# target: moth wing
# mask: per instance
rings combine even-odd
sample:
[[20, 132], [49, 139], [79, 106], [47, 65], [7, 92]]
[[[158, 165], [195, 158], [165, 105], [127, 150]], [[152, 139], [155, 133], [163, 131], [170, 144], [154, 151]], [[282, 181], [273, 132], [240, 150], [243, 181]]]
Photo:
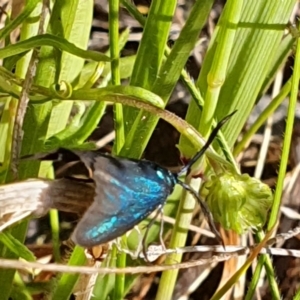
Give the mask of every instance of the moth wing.
[[87, 166], [93, 168], [93, 179], [96, 185], [94, 202], [86, 212], [78, 224], [73, 234], [72, 238], [74, 242], [82, 246], [89, 247], [107, 242], [116, 238], [122, 235], [132, 228], [158, 207], [158, 205], [164, 202], [173, 188], [174, 184], [169, 187], [161, 183], [149, 162], [128, 160], [115, 158], [98, 154], [97, 156], [88, 155], [81, 159]]

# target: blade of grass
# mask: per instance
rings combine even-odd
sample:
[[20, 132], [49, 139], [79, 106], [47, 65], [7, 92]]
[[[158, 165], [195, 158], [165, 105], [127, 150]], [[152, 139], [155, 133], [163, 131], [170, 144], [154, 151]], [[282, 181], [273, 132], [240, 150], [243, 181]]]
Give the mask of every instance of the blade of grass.
[[245, 295], [245, 300], [252, 300], [254, 296], [256, 290], [257, 284], [258, 284], [261, 277], [260, 276], [262, 270], [265, 262], [266, 260], [266, 256], [262, 255], [260, 256], [259, 256], [257, 265], [253, 274], [250, 285], [249, 285], [246, 296]]
[[[258, 279], [260, 279], [260, 273], [262, 270], [262, 264], [264, 266], [269, 283], [269, 284], [273, 299], [279, 299], [281, 298], [279, 289], [276, 280], [276, 275], [271, 258], [267, 255], [262, 255], [258, 258], [258, 262], [255, 269], [253, 278], [252, 278], [249, 289], [246, 296], [247, 299], [251, 299], [248, 297], [252, 295], [252, 299], [258, 283]], [[256, 240], [260, 241], [264, 240], [265, 235], [263, 232], [259, 232], [256, 236]], [[269, 233], [268, 231], [267, 234]]]
[[37, 6], [41, 1], [39, 0], [29, 0], [28, 2], [27, 0], [23, 10], [15, 19], [9, 22], [9, 24], [8, 24], [0, 30], [0, 40], [4, 39], [6, 37], [15, 29], [26, 20], [29, 16], [35, 9]]
[[222, 22], [220, 22], [219, 35], [218, 33], [216, 48], [213, 61], [209, 71], [206, 77], [207, 85], [203, 110], [200, 121], [199, 128], [204, 137], [207, 138], [210, 132], [218, 102], [222, 86], [225, 81], [227, 71], [231, 52], [234, 47], [236, 33], [238, 24], [240, 21], [244, 1], [238, 0], [230, 0], [232, 1], [227, 1], [224, 9]]
[[[50, 24], [51, 32], [55, 33], [60, 38], [66, 39], [70, 42], [75, 44], [76, 47], [85, 49], [87, 47], [89, 36], [89, 31], [91, 26], [93, 9], [93, 1], [89, 0], [87, 1], [77, 0], [72, 2], [64, 3], [62, 1], [57, 4], [55, 12], [51, 16]], [[80, 57], [75, 56], [68, 53], [62, 53], [61, 56], [59, 75], [57, 78], [58, 83], [63, 81], [72, 82], [79, 74], [83, 67], [85, 61]], [[54, 106], [51, 112], [51, 121], [49, 124], [46, 137], [49, 137], [65, 128], [69, 118], [73, 104], [72, 102], [66, 103], [62, 102]]]
[[[111, 68], [111, 79], [112, 85], [120, 85], [121, 82], [120, 77], [120, 64], [119, 35], [119, 5], [120, 5], [118, 0], [109, 0], [109, 34], [110, 46]], [[123, 108], [121, 104], [114, 104], [114, 127], [116, 132], [113, 151], [116, 154], [118, 154], [122, 148], [124, 144], [125, 136], [123, 118]], [[112, 298], [115, 300], [120, 300], [124, 298], [124, 294], [125, 274], [118, 274], [115, 278], [115, 286]], [[117, 266], [120, 268], [126, 267], [126, 253], [119, 253], [116, 250], [113, 259], [116, 259]]]
[[291, 79], [286, 82], [286, 83], [282, 88], [280, 92], [271, 102], [252, 125], [245, 133], [242, 139], [236, 145], [233, 153], [235, 157], [236, 156], [244, 149], [251, 138], [266, 121], [268, 117], [272, 114], [285, 99], [289, 94], [291, 89]]
[[293, 34], [289, 34], [283, 38], [274, 56], [274, 59], [272, 63], [271, 62], [271, 67], [267, 76], [266, 77], [261, 90], [258, 96], [258, 99], [260, 99], [270, 86], [274, 79], [277, 73], [283, 66], [286, 61], [293, 50], [293, 46], [295, 43], [295, 38], [291, 35]]
[[11, 153], [12, 142], [13, 128], [15, 116], [14, 112], [16, 111], [18, 102], [16, 98], [8, 97], [4, 99], [5, 103], [4, 109], [2, 112], [0, 124], [0, 148], [5, 151], [2, 151], [0, 160], [2, 164], [0, 167], [0, 184], [4, 183], [7, 177], [8, 172], [9, 168]]
[[[180, 202], [177, 213], [176, 220], [172, 234], [170, 243], [169, 248], [184, 246], [187, 238], [188, 228], [191, 222], [192, 216], [195, 206], [195, 199], [185, 190], [183, 189]], [[171, 271], [164, 271], [160, 280], [158, 291], [156, 295], [156, 300], [165, 299], [171, 299], [174, 291], [174, 288], [179, 270], [173, 270]], [[181, 262], [182, 258], [182, 254], [172, 254], [167, 257], [165, 264], [171, 264], [175, 261]], [[193, 187], [193, 182], [199, 187], [199, 180], [193, 180], [192, 181], [186, 180], [185, 183]]]
[[6, 232], [1, 232], [0, 235], [0, 241], [18, 257], [20, 257], [28, 261], [35, 261], [35, 257], [31, 251], [18, 240], [13, 237], [10, 233]]
[[54, 258], [56, 262], [60, 262], [60, 251], [59, 244], [60, 246], [59, 233], [59, 215], [57, 210], [55, 209], [51, 209], [49, 213], [51, 229], [52, 240], [53, 246], [53, 252]]
[[[274, 197], [274, 202], [270, 214], [268, 225], [268, 230], [274, 227], [277, 222], [280, 207], [284, 181], [286, 173], [288, 162], [292, 138], [293, 128], [295, 117], [294, 119], [295, 114], [298, 94], [298, 90], [300, 77], [300, 39], [297, 40], [297, 45], [293, 72], [290, 99], [288, 109], [287, 117], [287, 121], [285, 130], [283, 146], [279, 169], [277, 182]], [[278, 287], [271, 284], [271, 292], [273, 297], [278, 297]], [[298, 26], [298, 30], [300, 30], [300, 26]], [[268, 269], [267, 272], [268, 275]]]
[[[151, 90], [156, 79], [162, 63], [164, 52], [176, 6], [177, 1], [173, 0], [165, 1], [155, 0], [152, 1], [144, 29], [142, 39], [139, 46], [130, 82], [131, 85], [145, 88]], [[125, 135], [127, 135], [131, 128], [135, 119], [139, 112], [131, 108], [124, 108], [124, 117]]]
[[70, 42], [65, 38], [63, 38], [49, 34], [46, 34], [34, 37], [21, 41], [15, 44], [7, 46], [7, 47], [0, 49], [0, 58], [4, 58], [13, 56], [22, 53], [26, 52], [36, 47], [47, 46], [51, 46], [69, 53], [73, 55], [81, 58], [88, 59], [96, 61], [110, 61], [109, 57], [99, 52], [88, 50], [84, 50]]
[[[295, 4], [294, 0], [287, 1], [283, 4], [281, 0], [273, 1], [264, 1], [258, 0], [250, 3], [246, 0], [241, 21], [241, 28], [239, 28], [236, 38], [237, 44], [243, 38], [244, 34], [246, 39], [243, 44], [243, 48], [238, 48], [242, 45], [236, 45], [232, 52], [231, 65], [228, 78], [222, 89], [217, 110], [217, 116], [220, 117], [225, 113], [227, 114], [229, 108], [228, 103], [230, 99], [230, 106], [238, 109], [240, 113], [236, 114], [224, 127], [224, 134], [230, 146], [233, 145], [252, 108], [263, 85], [266, 77], [272, 67], [273, 61], [282, 38], [285, 27]], [[248, 22], [254, 23], [254, 28], [251, 27]], [[232, 68], [235, 68], [236, 72], [232, 74]], [[247, 60], [244, 59], [246, 54]], [[239, 83], [237, 88], [236, 83]]]
[[[79, 274], [63, 274], [58, 282], [58, 284], [56, 287], [54, 293], [52, 290], [52, 298], [50, 299], [57, 300], [64, 300], [69, 299], [72, 293], [74, 287], [79, 277]], [[75, 247], [70, 259], [69, 260], [68, 265], [73, 266], [81, 266], [85, 264], [86, 260], [84, 252], [84, 249], [80, 247]]]
[[[111, 0], [109, 2], [109, 34], [110, 46], [111, 68], [111, 79], [112, 85], [120, 85], [120, 75], [119, 40], [119, 1]], [[124, 139], [125, 139], [124, 135], [123, 116], [123, 110], [122, 105], [118, 104], [114, 104], [114, 124], [115, 128], [116, 136], [114, 144], [114, 153], [118, 154], [124, 143]]]

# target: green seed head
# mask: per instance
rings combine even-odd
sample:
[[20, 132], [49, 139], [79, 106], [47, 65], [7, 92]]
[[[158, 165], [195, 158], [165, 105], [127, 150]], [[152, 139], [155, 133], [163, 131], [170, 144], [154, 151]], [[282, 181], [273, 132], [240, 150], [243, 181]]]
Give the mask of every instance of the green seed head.
[[203, 191], [206, 196], [206, 200], [216, 222], [219, 222], [224, 228], [233, 230], [240, 234], [250, 229], [259, 229], [265, 224], [268, 212], [273, 202], [273, 196], [270, 188], [259, 180], [251, 177], [246, 174], [241, 175], [237, 174], [223, 174], [216, 176], [212, 176], [203, 186], [204, 190]]

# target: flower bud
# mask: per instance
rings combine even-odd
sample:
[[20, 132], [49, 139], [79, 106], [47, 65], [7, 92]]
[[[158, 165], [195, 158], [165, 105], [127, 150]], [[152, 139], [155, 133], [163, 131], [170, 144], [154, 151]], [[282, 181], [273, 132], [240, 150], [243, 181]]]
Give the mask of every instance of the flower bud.
[[207, 204], [213, 216], [215, 221], [220, 223], [224, 228], [233, 230], [240, 234], [250, 229], [259, 229], [265, 224], [268, 212], [273, 202], [273, 196], [270, 188], [259, 180], [246, 174], [241, 175], [237, 174], [229, 174], [225, 173], [218, 176], [212, 176], [208, 181], [203, 184], [203, 192], [205, 195]]

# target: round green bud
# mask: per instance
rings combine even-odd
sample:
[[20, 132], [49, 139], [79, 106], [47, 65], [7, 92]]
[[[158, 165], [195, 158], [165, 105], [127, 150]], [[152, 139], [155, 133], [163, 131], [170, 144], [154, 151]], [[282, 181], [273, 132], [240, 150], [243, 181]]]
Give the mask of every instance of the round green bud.
[[273, 196], [270, 188], [259, 180], [246, 174], [241, 175], [237, 174], [223, 174], [211, 177], [208, 181], [203, 184], [203, 190], [208, 206], [211, 211], [215, 221], [220, 223], [224, 228], [233, 230], [240, 234], [250, 229], [259, 229], [265, 224], [268, 212], [273, 202]]

